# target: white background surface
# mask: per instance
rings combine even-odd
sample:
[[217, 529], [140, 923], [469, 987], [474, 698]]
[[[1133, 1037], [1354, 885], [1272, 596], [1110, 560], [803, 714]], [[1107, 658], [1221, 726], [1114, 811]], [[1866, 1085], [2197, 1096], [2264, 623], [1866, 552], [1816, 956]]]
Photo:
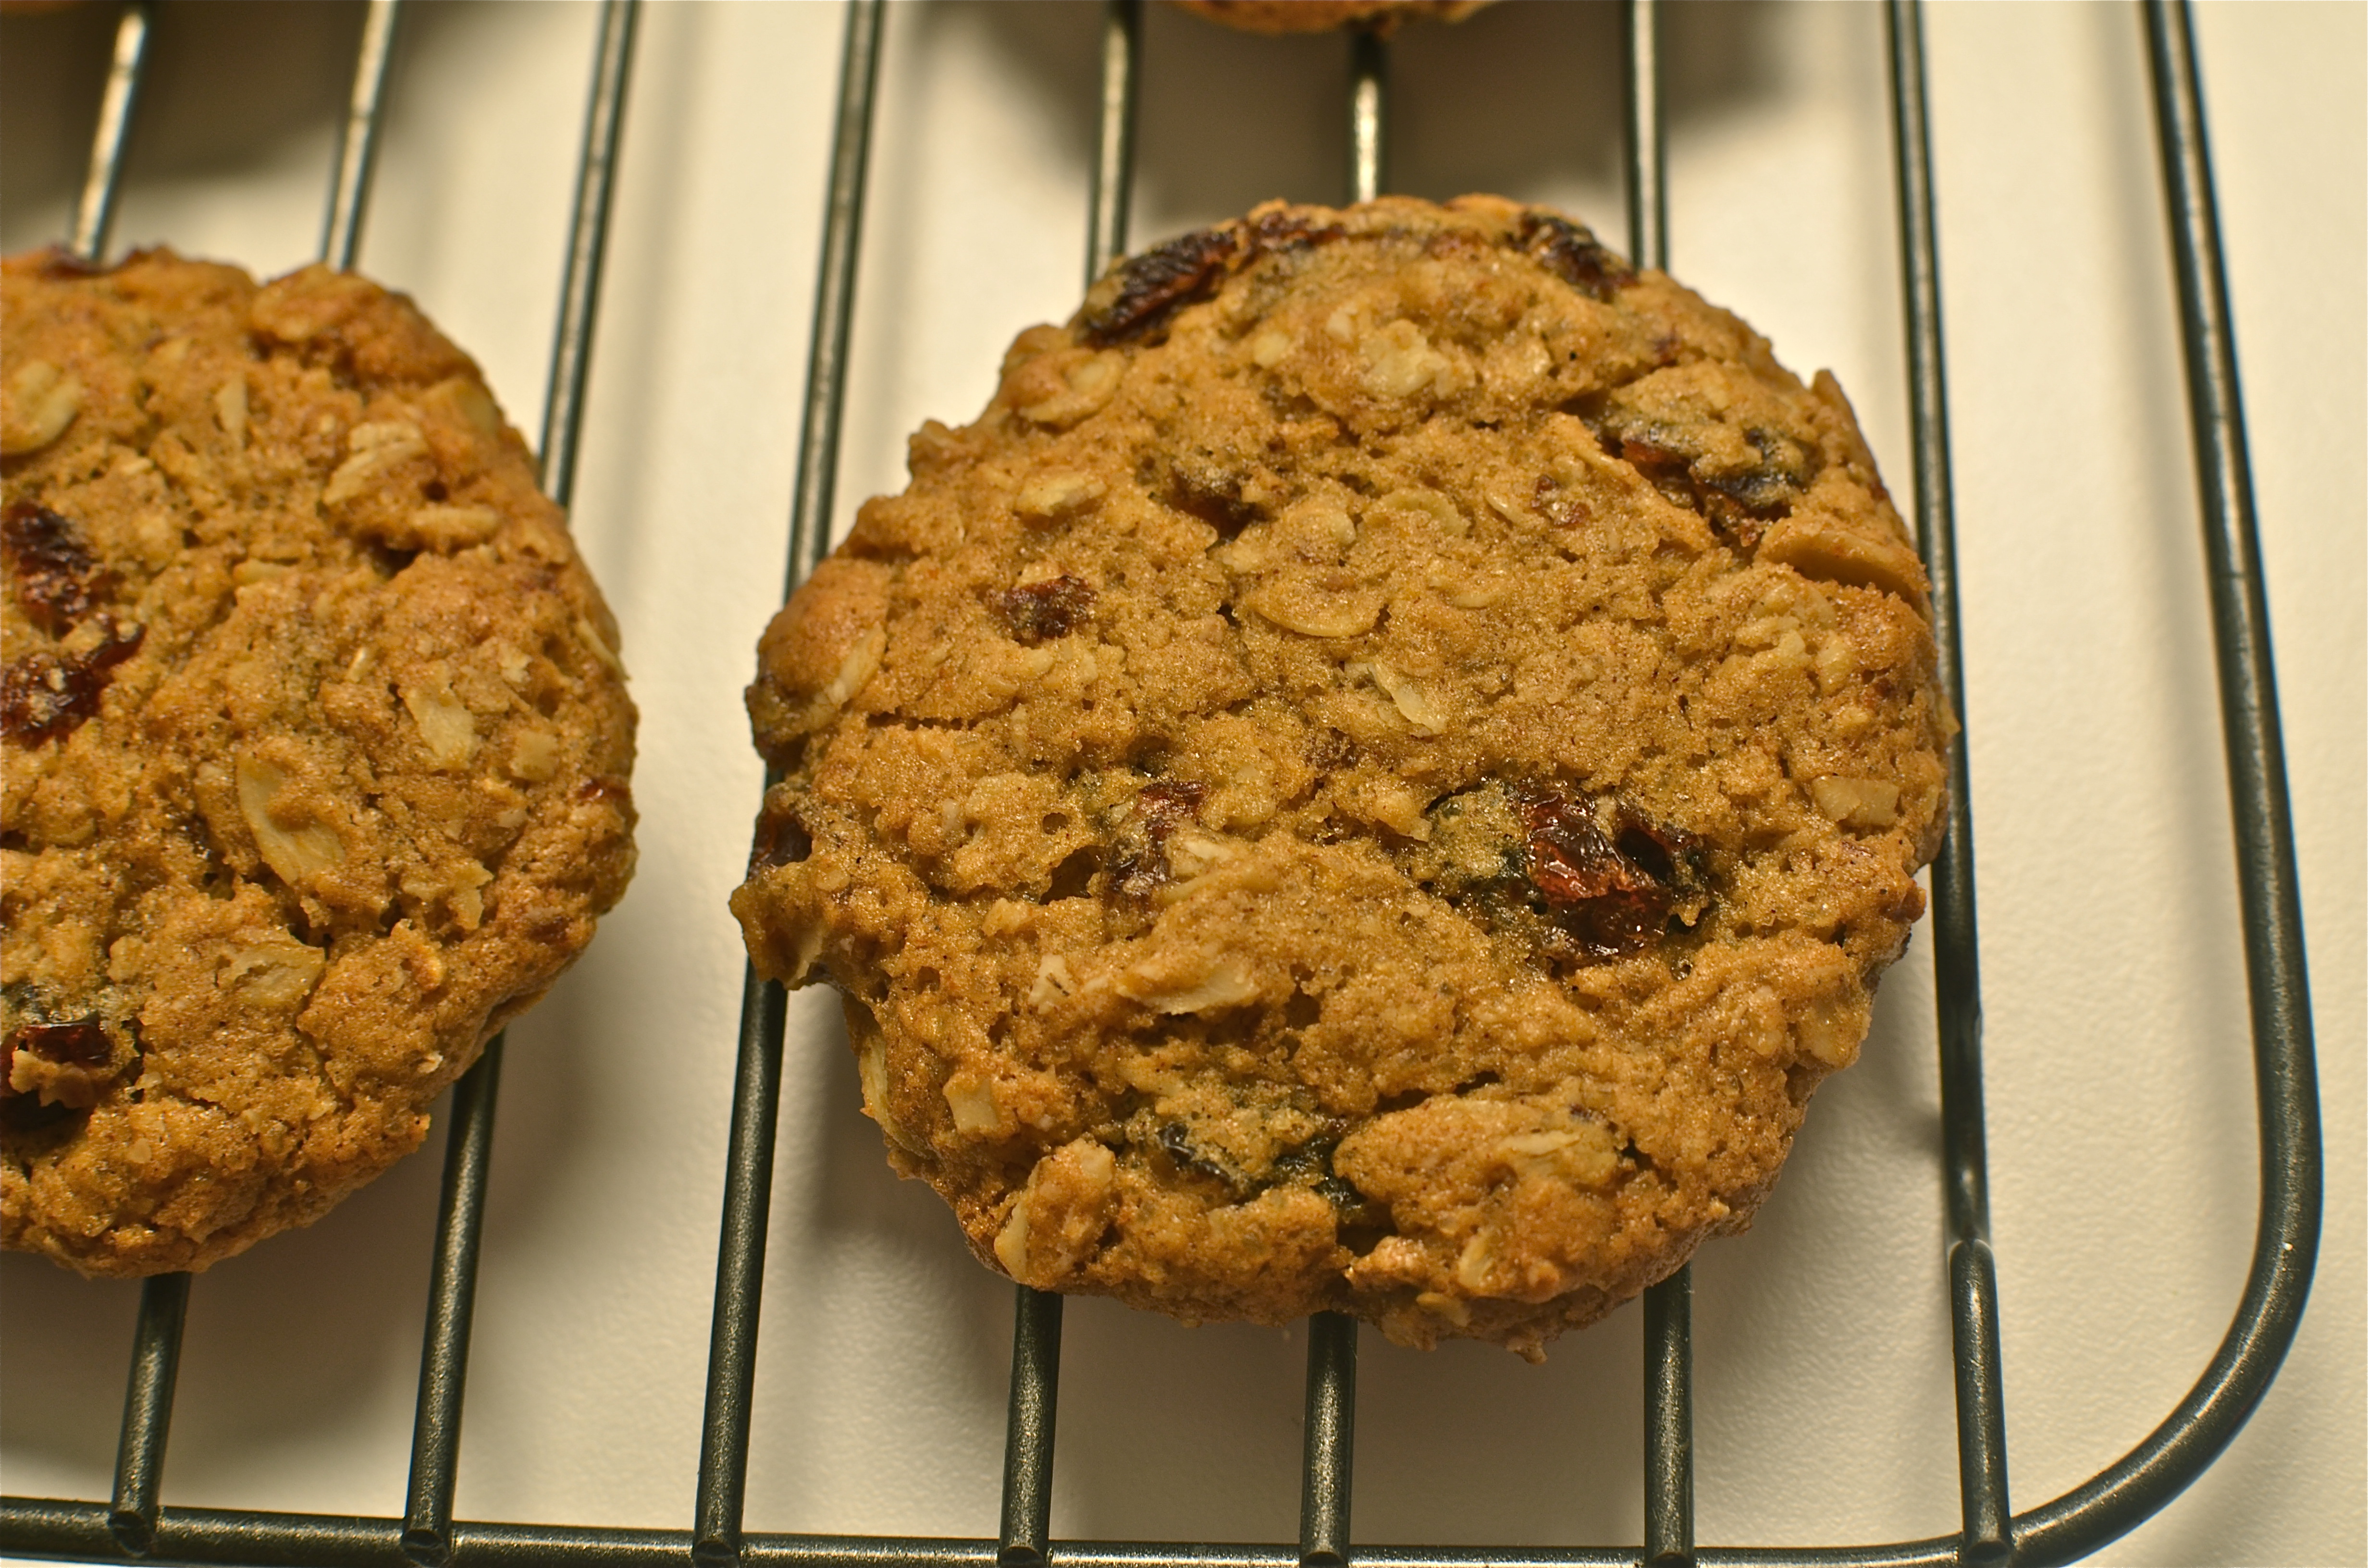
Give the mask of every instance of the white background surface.
[[[2256, 1172], [2231, 851], [2169, 259], [2138, 19], [2122, 6], [1938, 6], [1928, 14], [1982, 911], [1989, 1124], [2013, 1497], [2026, 1509], [2078, 1483], [2135, 1444], [2179, 1401], [2233, 1312], [2251, 1240]], [[644, 17], [586, 426], [576, 530], [621, 619], [642, 717], [640, 878], [579, 970], [510, 1033], [457, 1501], [461, 1517], [684, 1528], [690, 1518], [741, 965], [725, 900], [757, 795], [737, 693], [779, 593], [841, 17], [837, 6], [657, 4]], [[2326, 1250], [2284, 1375], [2220, 1465], [2100, 1561], [2118, 1564], [2360, 1562], [2363, 1554], [2363, 7], [2208, 6], [2198, 20], [2237, 321], [2302, 862], [2328, 1152]], [[1822, 1091], [1790, 1170], [1748, 1237], [1712, 1244], [1696, 1265], [1698, 1539], [1713, 1544], [1844, 1543], [1952, 1531], [1956, 1519], [1929, 959], [1920, 944], [1887, 983], [1857, 1069]], [[793, 1000], [748, 1491], [749, 1528], [992, 1536], [997, 1518], [1010, 1290], [974, 1265], [925, 1189], [897, 1183], [857, 1094], [833, 1006], [813, 993]], [[901, 480], [901, 437], [924, 417], [967, 418], [985, 401], [1003, 346], [1075, 305], [1093, 131], [1099, 7], [912, 3], [891, 8], [837, 518]], [[1869, 5], [1668, 6], [1672, 250], [1675, 268], [1766, 332], [1803, 373], [1830, 366], [1852, 393], [1896, 488], [1909, 483], [1881, 12]], [[194, 1285], [165, 1486], [166, 1503], [388, 1516], [401, 1510], [441, 1139], [316, 1227], [229, 1262]], [[515, 421], [537, 428], [594, 20], [577, 5], [415, 6], [401, 40], [363, 255], [477, 355]], [[1541, 1369], [1472, 1345], [1426, 1356], [1364, 1338], [1357, 1433], [1357, 1537], [1368, 1542], [1631, 1543], [1641, 1536], [1639, 1312], [1554, 1346]], [[1304, 1334], [1237, 1326], [1188, 1329], [1102, 1302], [1073, 1301], [1063, 1369], [1055, 1535], [1284, 1541], [1295, 1538]], [[165, 4], [118, 242], [169, 242], [268, 274], [307, 260], [314, 244], [359, 12], [353, 7]], [[1509, 4], [1396, 45], [1396, 187], [1443, 198], [1467, 188], [1564, 204], [1619, 240], [1616, 16], [1606, 6]], [[1237, 36], [1155, 6], [1149, 22], [1134, 234], [1139, 244], [1275, 196], [1331, 199], [1344, 180], [1344, 45]], [[14, 1494], [103, 1497], [107, 1493], [137, 1287], [0, 1262], [0, 1484]], [[0, 29], [0, 238], [13, 251], [61, 234], [96, 106], [108, 10], [8, 18]]]

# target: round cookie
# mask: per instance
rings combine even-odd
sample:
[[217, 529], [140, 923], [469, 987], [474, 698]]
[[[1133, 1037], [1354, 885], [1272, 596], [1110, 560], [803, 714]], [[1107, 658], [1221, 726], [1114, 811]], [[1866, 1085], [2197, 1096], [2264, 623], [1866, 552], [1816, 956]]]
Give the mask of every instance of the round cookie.
[[1396, 198], [1345, 210], [1271, 205], [1114, 267], [1068, 324], [1022, 333], [979, 420], [913, 437], [909, 490], [876, 500], [765, 633], [749, 704], [759, 748], [776, 769], [736, 911], [759, 969], [795, 985], [825, 974], [842, 989], [865, 1099], [895, 1165], [944, 1195], [980, 1258], [1032, 1287], [1106, 1293], [1188, 1318], [1281, 1322], [1320, 1308], [1354, 1312], [1409, 1345], [1472, 1335], [1529, 1354], [1675, 1270], [1704, 1236], [1741, 1229], [1774, 1179], [1815, 1085], [1858, 1052], [1875, 983], [1924, 905], [1913, 875], [1937, 846], [1952, 720], [1935, 686], [1922, 571], [1832, 378], [1802, 386], [1746, 325], [1552, 212], [1474, 196], [1440, 207]]
[[53, 252], [0, 265], [0, 445], [5, 671], [0, 671], [0, 907], [7, 937], [0, 962], [0, 1239], [95, 1275], [201, 1268], [280, 1229], [308, 1222], [422, 1141], [430, 1103], [579, 953], [631, 875], [632, 724], [612, 621], [518, 434], [504, 424], [475, 367], [399, 295], [317, 267], [260, 287], [243, 272], [152, 251], [98, 271]]
[[1202, 17], [1246, 30], [1272, 34], [1319, 32], [1351, 27], [1368, 27], [1387, 32], [1409, 18], [1457, 22], [1486, 4], [1489, 0], [1175, 0], [1178, 6]]

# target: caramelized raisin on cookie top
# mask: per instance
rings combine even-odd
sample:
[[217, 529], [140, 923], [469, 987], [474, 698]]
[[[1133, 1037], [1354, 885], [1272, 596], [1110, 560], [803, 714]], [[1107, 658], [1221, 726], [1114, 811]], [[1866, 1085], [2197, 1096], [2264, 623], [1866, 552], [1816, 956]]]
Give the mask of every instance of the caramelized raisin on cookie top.
[[489, 1032], [546, 989], [583, 946], [631, 873], [632, 711], [617, 659], [615, 624], [473, 364], [404, 300], [359, 278], [313, 267], [271, 283], [158, 250], [100, 269], [28, 255], [0, 265], [0, 825], [6, 945], [0, 952], [0, 1121], [5, 1241], [100, 1274], [197, 1267], [312, 1217], [418, 1141], [429, 1100], [473, 1059]]
[[1190, 1315], [1279, 1316], [1341, 1305], [1416, 1343], [1463, 1333], [1531, 1348], [1673, 1269], [1702, 1234], [1741, 1224], [1772, 1177], [1813, 1085], [1857, 1052], [1873, 986], [1922, 905], [1913, 877], [1937, 840], [1950, 718], [1934, 687], [1923, 575], [1838, 385], [1794, 379], [1750, 328], [1554, 212], [1471, 197], [1441, 207], [1397, 198], [1347, 210], [1273, 206], [1146, 250], [1099, 279], [1071, 322], [1021, 334], [979, 419], [915, 435], [908, 490], [865, 504], [848, 538], [767, 631], [748, 702], [760, 750], [780, 769], [736, 909], [760, 968], [792, 983], [825, 973], [845, 991], [867, 1099], [899, 1166], [939, 1187], [984, 1258], [1033, 1285], [1105, 1290]]

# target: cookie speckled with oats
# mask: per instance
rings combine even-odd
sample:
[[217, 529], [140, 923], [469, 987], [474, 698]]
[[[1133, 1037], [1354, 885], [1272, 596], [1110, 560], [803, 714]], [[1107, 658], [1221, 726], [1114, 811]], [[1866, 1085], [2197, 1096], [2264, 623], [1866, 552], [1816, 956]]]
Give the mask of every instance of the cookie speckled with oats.
[[279, 1230], [308, 1222], [422, 1141], [430, 1103], [579, 953], [631, 875], [632, 724], [612, 621], [518, 436], [503, 422], [475, 366], [397, 294], [317, 267], [260, 287], [238, 269], [149, 252], [101, 271], [53, 252], [0, 265], [0, 549], [5, 669], [0, 671], [0, 905], [6, 942], [0, 953], [0, 1212], [7, 1247], [40, 1252], [89, 1275], [201, 1268]]
[[909, 490], [876, 500], [765, 633], [749, 703], [759, 748], [777, 769], [736, 910], [759, 968], [791, 983], [834, 980], [892, 1164], [940, 1191], [983, 1261], [1033, 1287], [1108, 1294], [1190, 1319], [1287, 1320], [1320, 1308], [1355, 1312], [1408, 1345], [1470, 1335], [1530, 1355], [1679, 1267], [1704, 1236], [1740, 1230], [1771, 1185], [1816, 1084], [1858, 1053], [1874, 986], [1925, 903], [1912, 877], [1938, 843], [1952, 720], [1935, 686], [1922, 572], [1837, 384], [1797, 381], [1745, 324], [1551, 211], [1473, 197], [1442, 207], [1395, 199], [1344, 210], [1272, 205], [1114, 267], [1068, 324], [1022, 333], [979, 420], [913, 437]]

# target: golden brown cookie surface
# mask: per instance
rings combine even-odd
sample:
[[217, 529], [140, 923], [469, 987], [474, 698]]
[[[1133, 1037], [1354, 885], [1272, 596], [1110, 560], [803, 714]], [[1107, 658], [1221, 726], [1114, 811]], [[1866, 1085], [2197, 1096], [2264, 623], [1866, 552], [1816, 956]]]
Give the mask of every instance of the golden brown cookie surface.
[[1, 273], [0, 454], [6, 460], [0, 722], [6, 1068], [0, 1070], [6, 1242], [99, 1275], [202, 1267], [279, 1229], [308, 1222], [421, 1140], [430, 1102], [579, 952], [631, 874], [632, 718], [608, 610], [474, 367], [404, 300], [358, 278], [311, 268], [261, 288], [239, 270], [150, 252], [96, 274], [53, 254], [10, 257]]
[[750, 705], [760, 750], [780, 769], [735, 906], [761, 969], [796, 983], [825, 972], [843, 989], [867, 1101], [897, 1166], [946, 1196], [980, 1257], [1034, 1287], [1107, 1293], [1187, 1317], [1281, 1321], [1321, 1307], [1355, 1311], [1410, 1344], [1470, 1335], [1531, 1352], [1675, 1269], [1704, 1235], [1740, 1229], [1775, 1176], [1814, 1085], [1858, 1051], [1873, 984], [1923, 905], [1912, 876], [1937, 843], [1950, 720], [1933, 687], [1922, 574], [1837, 386], [1801, 386], [1745, 325], [1549, 212], [1476, 197], [1443, 208], [1396, 199], [1342, 211], [1275, 206], [1133, 258], [1100, 281], [1070, 324], [1023, 333], [980, 420], [914, 437], [911, 488], [864, 506], [851, 536], [766, 631]]

